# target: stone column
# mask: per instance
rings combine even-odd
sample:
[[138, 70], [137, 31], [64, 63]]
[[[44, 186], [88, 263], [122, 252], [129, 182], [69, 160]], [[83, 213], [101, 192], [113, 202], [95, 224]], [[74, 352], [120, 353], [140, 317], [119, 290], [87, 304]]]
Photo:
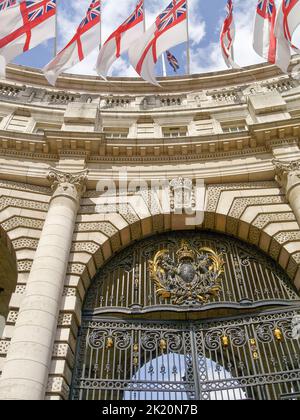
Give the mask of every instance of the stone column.
[[59, 312], [61, 305], [63, 290], [76, 218], [79, 206], [80, 198], [84, 190], [87, 177], [87, 171], [71, 174], [58, 171], [53, 169], [48, 173], [48, 178], [52, 185], [53, 193], [39, 243], [28, 280], [25, 295], [21, 304], [9, 351], [3, 369], [2, 376], [0, 380], [0, 400], [7, 399], [44, 400], [50, 366]]
[[289, 161], [285, 161], [273, 160], [276, 170], [276, 180], [284, 190], [286, 194], [287, 199], [294, 213], [299, 225], [300, 225], [300, 160], [288, 162]]

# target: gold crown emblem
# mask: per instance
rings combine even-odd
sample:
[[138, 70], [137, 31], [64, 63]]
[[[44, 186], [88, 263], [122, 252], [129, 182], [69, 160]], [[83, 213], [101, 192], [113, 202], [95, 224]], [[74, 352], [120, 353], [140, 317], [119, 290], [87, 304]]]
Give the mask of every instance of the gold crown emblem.
[[186, 241], [182, 241], [181, 247], [176, 253], [178, 260], [178, 261], [182, 261], [184, 259], [190, 259], [194, 261], [196, 258], [196, 253], [193, 249], [189, 247], [189, 245]]

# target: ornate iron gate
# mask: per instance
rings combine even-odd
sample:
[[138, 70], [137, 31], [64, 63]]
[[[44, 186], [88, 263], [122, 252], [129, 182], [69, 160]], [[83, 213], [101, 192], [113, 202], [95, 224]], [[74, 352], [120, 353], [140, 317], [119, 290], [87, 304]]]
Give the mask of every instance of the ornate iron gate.
[[286, 274], [269, 258], [252, 247], [231, 238], [206, 232], [187, 233], [181, 232], [148, 239], [126, 249], [106, 265], [96, 277], [89, 291], [84, 305], [83, 320], [80, 330], [71, 394], [71, 399], [98, 400], [183, 400], [248, 399], [259, 400], [300, 399], [300, 342], [293, 334], [292, 322], [297, 316], [300, 320], [300, 302], [298, 293], [290, 283]]
[[72, 399], [97, 400], [212, 400], [216, 399], [229, 400], [251, 399], [256, 400], [300, 399], [300, 341], [293, 338], [292, 321], [295, 316], [300, 314], [300, 310], [291, 310], [220, 321], [204, 322], [178, 322], [125, 321], [102, 319], [85, 320], [82, 330], [81, 342], [78, 355], [82, 363], [77, 365], [73, 384]]

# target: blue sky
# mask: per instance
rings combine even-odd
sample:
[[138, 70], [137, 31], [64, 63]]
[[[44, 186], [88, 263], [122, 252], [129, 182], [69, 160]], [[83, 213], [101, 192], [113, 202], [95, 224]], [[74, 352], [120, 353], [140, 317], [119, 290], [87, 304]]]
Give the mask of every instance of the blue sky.
[[[220, 70], [226, 68], [221, 55], [218, 42], [220, 30], [225, 14], [226, 0], [189, 0], [189, 20], [191, 55], [191, 73], [197, 73]], [[257, 0], [235, 0], [236, 39], [235, 52], [236, 61], [242, 66], [253, 64], [262, 61], [252, 49], [252, 32]], [[72, 36], [78, 24], [84, 15], [91, 0], [79, 0], [75, 1], [65, 0], [58, 0], [59, 11], [58, 15], [59, 29], [58, 44], [61, 49]], [[104, 40], [133, 10], [136, 0], [103, 0], [103, 19], [102, 32]], [[16, 63], [39, 68], [43, 67], [53, 57], [53, 40], [40, 46], [16, 59]], [[152, 24], [157, 15], [171, 0], [145, 0], [147, 28]], [[112, 76], [136, 76], [135, 72], [128, 63], [127, 57], [122, 57], [113, 67], [111, 72]], [[93, 70], [97, 55], [97, 49], [86, 60], [69, 71], [68, 73], [95, 74]], [[177, 58], [181, 66], [179, 74], [184, 74], [186, 70], [186, 46], [182, 45], [172, 49], [173, 53]], [[157, 74], [161, 76], [162, 68], [160, 60], [157, 66]], [[174, 75], [173, 70], [168, 67], [168, 75]]]

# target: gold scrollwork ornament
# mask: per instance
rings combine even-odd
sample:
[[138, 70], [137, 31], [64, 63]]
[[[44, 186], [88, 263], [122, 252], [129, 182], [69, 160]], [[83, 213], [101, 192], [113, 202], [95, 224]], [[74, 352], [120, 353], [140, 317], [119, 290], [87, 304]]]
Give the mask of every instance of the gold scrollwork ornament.
[[171, 300], [172, 304], [181, 305], [186, 304], [207, 303], [211, 297], [217, 297], [222, 289], [221, 281], [224, 270], [224, 261], [222, 255], [216, 253], [213, 249], [205, 247], [198, 249], [189, 246], [188, 241], [182, 241], [181, 246], [176, 253], [176, 259], [171, 258], [169, 251], [165, 249], [158, 251], [154, 257], [153, 261], [149, 261], [149, 266], [150, 276], [156, 287], [156, 294], [161, 298]]

